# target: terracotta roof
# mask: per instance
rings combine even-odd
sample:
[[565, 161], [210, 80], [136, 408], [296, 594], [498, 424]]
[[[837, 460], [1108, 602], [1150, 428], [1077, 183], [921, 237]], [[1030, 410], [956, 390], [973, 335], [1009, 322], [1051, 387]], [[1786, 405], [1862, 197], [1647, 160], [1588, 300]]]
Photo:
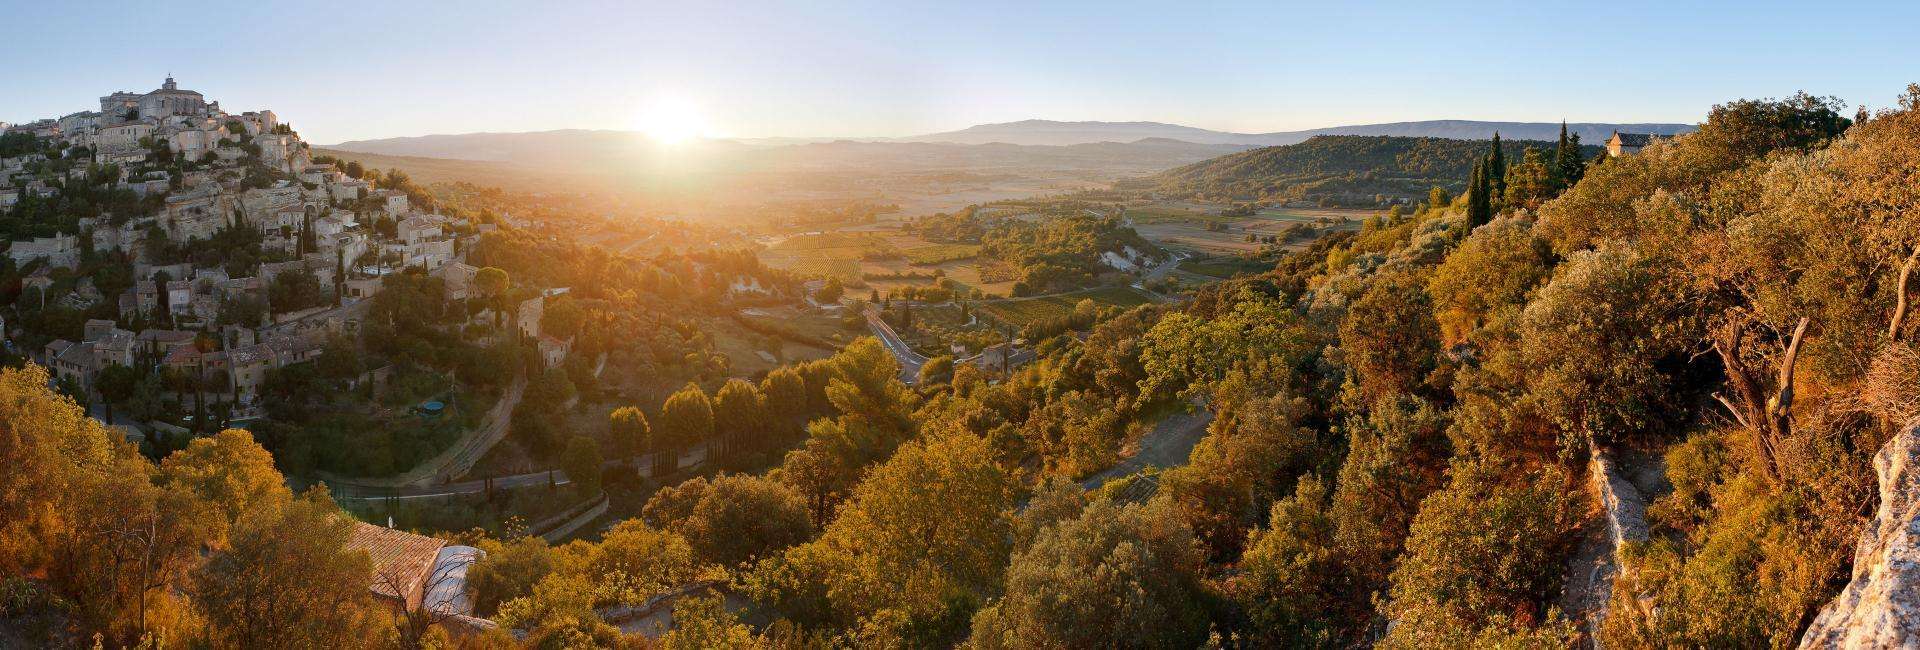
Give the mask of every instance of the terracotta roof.
[[[370, 589], [377, 595], [398, 600], [404, 599], [410, 607], [418, 605], [424, 584], [435, 563], [439, 550], [446, 543], [441, 540], [361, 522], [357, 522], [348, 547], [367, 551], [375, 571]], [[391, 583], [397, 583], [406, 594], [396, 593]]]

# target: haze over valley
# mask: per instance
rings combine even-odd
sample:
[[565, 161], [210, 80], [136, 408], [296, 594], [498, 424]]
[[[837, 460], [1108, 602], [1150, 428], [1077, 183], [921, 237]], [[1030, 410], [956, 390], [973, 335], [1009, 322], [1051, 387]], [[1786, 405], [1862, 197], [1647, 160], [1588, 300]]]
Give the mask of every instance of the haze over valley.
[[1892, 62], [1920, 60], [1914, 3], [1768, 4], [1062, 3], [251, 3], [211, 0], [188, 7], [0, 1], [0, 240], [0, 648], [362, 648], [376, 650], [969, 648], [1884, 648], [1920, 641], [1920, 350], [1913, 277], [1920, 267], [1920, 86]]
[[[322, 151], [379, 167], [399, 167], [430, 181], [473, 181], [519, 188], [574, 189], [649, 195], [684, 212], [692, 205], [721, 205], [788, 200], [857, 199], [901, 205], [908, 215], [949, 211], [979, 202], [1049, 195], [1096, 188], [1257, 147], [1298, 144], [1316, 135], [1353, 135], [1483, 140], [1498, 132], [1513, 140], [1552, 141], [1561, 124], [1448, 120], [1334, 127], [1286, 133], [1236, 134], [1158, 123], [1061, 122], [1030, 120], [903, 138], [699, 138], [667, 148], [658, 146], [644, 132], [576, 130], [524, 133], [481, 133], [414, 136], [322, 145]], [[1568, 132], [1596, 144], [1617, 131], [1666, 135], [1692, 131], [1690, 124], [1567, 124]]]

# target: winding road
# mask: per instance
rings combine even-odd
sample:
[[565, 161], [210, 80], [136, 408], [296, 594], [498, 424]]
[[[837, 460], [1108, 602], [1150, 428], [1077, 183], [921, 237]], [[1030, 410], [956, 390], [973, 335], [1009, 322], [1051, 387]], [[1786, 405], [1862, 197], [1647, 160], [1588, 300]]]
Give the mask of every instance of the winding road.
[[[486, 479], [429, 486], [372, 486], [361, 484], [328, 482], [335, 498], [353, 500], [407, 499], [435, 498], [480, 493], [486, 491]], [[572, 482], [563, 469], [543, 471], [492, 478], [494, 490], [502, 490], [546, 485], [551, 478], [554, 485], [564, 485]], [[707, 454], [704, 445], [696, 445], [680, 456], [679, 468], [691, 468], [705, 463]], [[660, 454], [656, 453], [634, 459], [639, 476], [651, 478], [654, 474], [655, 460]], [[628, 464], [628, 459], [611, 459], [603, 462], [603, 470]]]
[[921, 366], [929, 360], [914, 350], [884, 321], [877, 307], [870, 303], [866, 305], [865, 315], [872, 330], [901, 364], [901, 380], [910, 385], [916, 383]]
[[479, 425], [466, 432], [445, 450], [410, 470], [391, 477], [377, 478], [350, 478], [323, 473], [319, 476], [337, 493], [355, 492], [384, 494], [390, 491], [442, 483], [467, 472], [490, 450], [504, 438], [510, 429], [511, 415], [524, 393], [527, 378], [522, 373], [503, 391], [499, 400], [485, 415]]

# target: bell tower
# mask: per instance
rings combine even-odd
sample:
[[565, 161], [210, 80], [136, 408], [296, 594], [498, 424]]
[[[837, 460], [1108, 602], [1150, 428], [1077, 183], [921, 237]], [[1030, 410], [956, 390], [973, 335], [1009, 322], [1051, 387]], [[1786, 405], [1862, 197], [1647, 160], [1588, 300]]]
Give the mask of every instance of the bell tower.
[[177, 90], [177, 85], [170, 73], [169, 73], [162, 85], [162, 90]]

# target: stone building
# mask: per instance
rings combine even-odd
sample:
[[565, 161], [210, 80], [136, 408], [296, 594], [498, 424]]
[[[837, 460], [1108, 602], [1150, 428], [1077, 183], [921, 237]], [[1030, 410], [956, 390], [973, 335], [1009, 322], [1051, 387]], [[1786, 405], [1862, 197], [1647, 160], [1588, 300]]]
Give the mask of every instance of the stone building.
[[96, 143], [102, 150], [122, 150], [138, 148], [140, 139], [153, 135], [156, 127], [154, 123], [143, 121], [135, 121], [105, 126], [99, 129], [96, 135]]
[[541, 330], [541, 324], [544, 308], [544, 296], [536, 296], [520, 303], [515, 311], [515, 321], [521, 336], [528, 338], [536, 338], [540, 336]]
[[99, 109], [103, 122], [114, 122], [126, 120], [138, 111], [141, 94], [122, 91], [118, 91], [99, 98]]
[[8, 251], [9, 257], [19, 266], [38, 258], [47, 258], [51, 267], [72, 267], [77, 264], [79, 256], [78, 237], [70, 233], [51, 237], [43, 237], [25, 241], [14, 241]]
[[1609, 157], [1616, 157], [1636, 153], [1652, 142], [1655, 136], [1648, 134], [1624, 133], [1615, 131], [1606, 144]]
[[[174, 79], [169, 75], [164, 81], [160, 88], [141, 96], [137, 101], [137, 108], [142, 118], [159, 118], [178, 115], [203, 116], [210, 114], [210, 107], [200, 92], [179, 89]], [[217, 112], [217, 104], [213, 104], [211, 112]]]
[[61, 117], [58, 122], [62, 133], [69, 137], [92, 132], [100, 121], [101, 114], [97, 112], [83, 111], [74, 113]]

